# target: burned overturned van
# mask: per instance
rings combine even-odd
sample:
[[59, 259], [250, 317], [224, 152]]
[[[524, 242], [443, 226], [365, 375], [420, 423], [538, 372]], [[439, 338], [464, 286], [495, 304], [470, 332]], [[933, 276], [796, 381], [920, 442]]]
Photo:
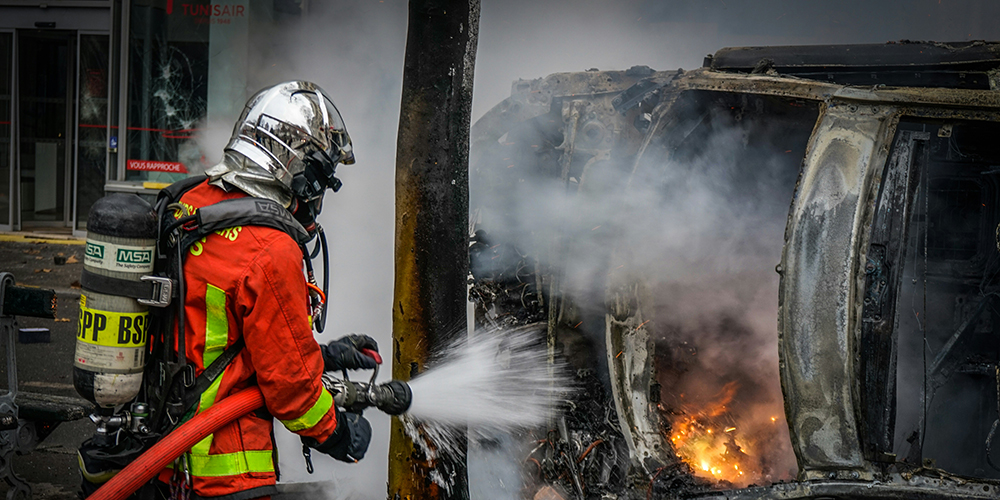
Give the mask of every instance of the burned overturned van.
[[697, 70], [655, 71], [647, 67], [559, 74], [514, 83], [511, 96], [489, 111], [472, 128], [471, 192], [473, 297], [478, 326], [504, 330], [541, 325], [553, 359], [565, 359], [582, 387], [563, 416], [524, 450], [525, 497], [558, 498], [992, 498], [1000, 495], [1000, 451], [992, 451], [1000, 416], [1000, 172], [1000, 44], [899, 42], [881, 45], [720, 49]]

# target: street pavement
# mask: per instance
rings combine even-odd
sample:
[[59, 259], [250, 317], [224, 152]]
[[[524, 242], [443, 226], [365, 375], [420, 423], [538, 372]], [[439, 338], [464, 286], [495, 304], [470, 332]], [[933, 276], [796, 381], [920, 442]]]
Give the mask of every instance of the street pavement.
[[[73, 387], [72, 373], [80, 291], [79, 286], [84, 247], [79, 240], [39, 239], [0, 235], [0, 271], [12, 272], [17, 284], [53, 289], [57, 292], [57, 320], [19, 317], [17, 321], [20, 328], [42, 327], [51, 329], [51, 343], [16, 344], [16, 353], [19, 390], [60, 396], [79, 397]], [[88, 419], [61, 424], [28, 455], [14, 457], [13, 469], [32, 486], [35, 499], [76, 499], [80, 478], [78, 470], [76, 448], [94, 432], [94, 426]], [[7, 388], [6, 342], [0, 339], [0, 387]], [[71, 263], [56, 265], [56, 257], [67, 258]], [[0, 495], [6, 495], [7, 485], [0, 481]]]

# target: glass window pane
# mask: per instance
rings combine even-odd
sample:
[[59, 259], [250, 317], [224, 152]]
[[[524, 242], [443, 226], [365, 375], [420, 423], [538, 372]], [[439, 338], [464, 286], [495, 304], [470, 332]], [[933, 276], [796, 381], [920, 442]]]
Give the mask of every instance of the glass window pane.
[[18, 110], [19, 202], [22, 227], [38, 224], [47, 225], [65, 220], [66, 196], [67, 134], [70, 108], [68, 101], [73, 100], [70, 68], [75, 59], [74, 36], [66, 32], [22, 32], [18, 36]]
[[200, 152], [194, 140], [195, 129], [207, 114], [210, 17], [191, 15], [197, 7], [210, 8], [208, 2], [185, 3], [180, 6], [165, 0], [134, 1], [130, 8], [130, 44], [126, 181], [172, 182], [204, 170]]
[[85, 230], [89, 211], [94, 202], [103, 195], [106, 172], [108, 133], [107, 125], [108, 111], [108, 35], [80, 35], [79, 112], [77, 163], [77, 212], [76, 229]]

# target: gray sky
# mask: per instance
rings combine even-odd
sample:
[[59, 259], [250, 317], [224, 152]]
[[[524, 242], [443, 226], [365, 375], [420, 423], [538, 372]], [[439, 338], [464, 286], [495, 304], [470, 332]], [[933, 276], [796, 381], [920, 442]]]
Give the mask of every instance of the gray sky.
[[660, 70], [700, 67], [704, 56], [726, 46], [876, 43], [906, 39], [913, 40], [956, 41], [982, 39], [1000, 40], [1000, 2], [993, 0], [843, 0], [831, 2], [792, 0], [483, 0], [475, 83], [474, 120], [509, 94], [512, 80], [536, 78], [559, 71], [580, 71], [594, 67], [601, 69], [624, 69], [639, 63]]

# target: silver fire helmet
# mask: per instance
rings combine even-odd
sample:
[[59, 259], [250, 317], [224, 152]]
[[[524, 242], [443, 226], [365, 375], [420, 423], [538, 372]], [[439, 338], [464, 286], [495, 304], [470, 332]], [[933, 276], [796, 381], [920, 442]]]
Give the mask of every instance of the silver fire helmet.
[[354, 164], [351, 140], [338, 109], [326, 93], [313, 82], [291, 81], [263, 89], [250, 98], [236, 124], [222, 162], [206, 170], [212, 183], [220, 186], [222, 179], [253, 196], [271, 199], [289, 207], [293, 198], [293, 177], [310, 169], [309, 178], [320, 193], [328, 187], [337, 189], [340, 182], [333, 174], [337, 163]]

